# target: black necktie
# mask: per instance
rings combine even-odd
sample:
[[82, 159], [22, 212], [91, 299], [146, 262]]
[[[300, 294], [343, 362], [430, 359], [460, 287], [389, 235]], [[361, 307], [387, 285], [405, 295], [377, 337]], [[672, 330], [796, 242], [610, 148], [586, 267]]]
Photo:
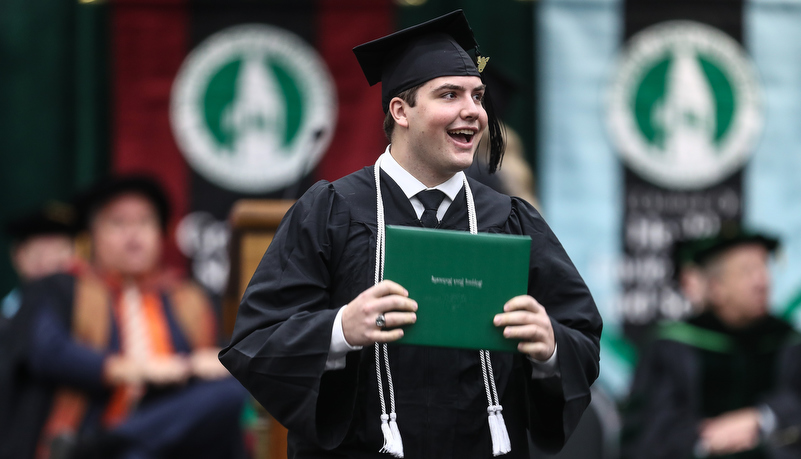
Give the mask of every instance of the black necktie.
[[439, 221], [437, 218], [437, 211], [445, 195], [442, 191], [436, 189], [420, 191], [416, 196], [424, 206], [424, 211], [421, 216], [420, 220], [424, 227], [429, 228], [434, 228], [438, 225]]

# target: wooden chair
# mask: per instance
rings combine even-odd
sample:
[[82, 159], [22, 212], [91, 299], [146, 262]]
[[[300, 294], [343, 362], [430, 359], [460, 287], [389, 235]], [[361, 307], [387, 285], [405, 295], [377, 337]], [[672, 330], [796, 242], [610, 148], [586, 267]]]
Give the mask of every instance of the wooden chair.
[[[232, 334], [238, 308], [242, 296], [265, 251], [271, 242], [281, 220], [294, 201], [278, 200], [239, 200], [234, 206], [229, 217], [232, 233], [230, 249], [231, 269], [227, 291], [223, 299], [223, 329], [228, 336]], [[258, 412], [256, 458], [261, 459], [287, 459], [287, 430], [275, 420], [254, 400]]]

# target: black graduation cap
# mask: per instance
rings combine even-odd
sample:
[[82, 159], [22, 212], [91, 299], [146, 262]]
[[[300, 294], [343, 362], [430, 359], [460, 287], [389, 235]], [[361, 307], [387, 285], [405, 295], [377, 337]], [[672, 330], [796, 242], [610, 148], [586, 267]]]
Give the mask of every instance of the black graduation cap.
[[7, 224], [6, 231], [14, 242], [20, 243], [29, 238], [42, 235], [61, 235], [72, 236], [76, 233], [74, 209], [68, 204], [60, 202], [51, 202], [41, 209], [13, 220]]
[[[404, 91], [441, 76], [473, 76], [480, 77], [487, 58], [481, 57], [479, 48], [472, 31], [461, 9], [355, 47], [353, 51], [370, 85], [382, 82], [382, 111], [387, 112], [391, 99]], [[502, 158], [504, 146], [500, 125], [494, 113], [488, 87], [484, 99], [484, 105], [488, 115], [490, 134], [490, 172], [494, 172]], [[468, 52], [474, 50], [478, 60], [482, 62], [479, 67]]]
[[673, 245], [671, 255], [671, 259], [673, 263], [673, 280], [679, 281], [679, 276], [682, 270], [688, 267], [698, 266], [695, 257], [699, 240], [697, 239], [677, 240]]
[[466, 50], [472, 50], [478, 46], [464, 14], [460, 9], [440, 17], [355, 47], [353, 51], [370, 85], [382, 82], [382, 106], [385, 113], [388, 109], [389, 101], [400, 92], [441, 76], [481, 76], [475, 63]]
[[731, 225], [723, 228], [720, 233], [713, 237], [701, 239], [694, 241], [686, 247], [684, 256], [685, 262], [692, 262], [699, 265], [703, 265], [709, 261], [715, 256], [730, 248], [741, 245], [755, 243], [761, 245], [770, 252], [775, 252], [779, 245], [779, 239], [768, 235], [743, 228], [738, 225]]
[[77, 204], [79, 216], [79, 222], [82, 229], [86, 229], [93, 214], [100, 208], [115, 198], [125, 194], [134, 193], [142, 195], [152, 203], [158, 212], [162, 229], [166, 229], [169, 220], [170, 210], [169, 201], [163, 189], [155, 179], [146, 175], [125, 175], [109, 177], [99, 182], [80, 196], [77, 200]]

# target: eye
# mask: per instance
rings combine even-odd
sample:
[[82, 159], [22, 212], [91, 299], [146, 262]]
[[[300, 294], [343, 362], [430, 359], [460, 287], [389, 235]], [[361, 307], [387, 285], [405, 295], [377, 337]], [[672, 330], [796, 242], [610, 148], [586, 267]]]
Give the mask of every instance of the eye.
[[451, 91], [450, 91], [442, 94], [442, 97], [446, 99], [455, 99], [456, 97], [456, 96], [455, 92]]
[[481, 93], [475, 93], [473, 96], [474, 100], [478, 102], [482, 102], [484, 97], [484, 93], [483, 92]]

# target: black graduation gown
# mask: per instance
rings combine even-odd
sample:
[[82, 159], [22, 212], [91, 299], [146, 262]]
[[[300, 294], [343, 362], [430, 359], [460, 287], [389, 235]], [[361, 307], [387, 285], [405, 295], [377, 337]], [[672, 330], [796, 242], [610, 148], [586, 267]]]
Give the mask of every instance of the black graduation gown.
[[74, 290], [74, 278], [66, 274], [57, 274], [25, 286], [22, 294], [23, 302], [18, 312], [9, 323], [7, 333], [4, 337], [0, 353], [4, 354], [2, 371], [7, 379], [0, 394], [0, 459], [16, 459], [33, 457], [40, 430], [50, 410], [53, 394], [57, 387], [54, 382], [35, 377], [27, 368], [27, 359], [30, 346], [30, 331], [40, 306], [44, 304], [65, 323], [70, 323], [71, 311], [71, 302]]
[[[373, 346], [347, 354], [345, 369], [325, 372], [334, 319], [339, 308], [373, 285], [376, 235], [376, 196], [372, 166], [332, 183], [318, 182], [287, 213], [243, 296], [231, 344], [220, 353], [221, 361], [277, 420], [289, 429], [289, 456], [295, 458], [320, 457], [390, 457], [379, 452], [383, 442]], [[545, 306], [553, 322], [561, 377], [531, 380], [531, 365], [522, 354], [492, 353], [492, 364], [512, 447], [508, 458], [528, 458], [526, 429], [530, 429], [536, 443], [547, 450], [558, 450], [572, 431], [590, 400], [590, 386], [598, 375], [601, 320], [588, 289], [558, 241], [538, 212], [524, 201], [500, 194], [470, 179], [475, 200], [479, 232], [529, 235], [533, 239], [528, 293]], [[398, 420], [407, 459], [492, 457], [481, 367], [477, 351], [390, 345], [389, 352], [396, 396]], [[410, 203], [394, 181], [381, 172], [386, 224], [421, 226]], [[468, 230], [466, 199], [463, 188], [444, 216], [439, 228]]]
[[[622, 453], [625, 459], [677, 459], [694, 457], [693, 449], [698, 440], [698, 428], [703, 419], [716, 416], [728, 411], [765, 404], [773, 411], [777, 418], [777, 432], [780, 437], [801, 427], [801, 346], [797, 335], [787, 323], [769, 316], [744, 329], [734, 330], [728, 328], [709, 311], [687, 321], [688, 327], [681, 324], [668, 324], [659, 328], [655, 339], [643, 356], [638, 366], [625, 412]], [[764, 444], [755, 450], [721, 457], [742, 458], [797, 457], [801, 454], [798, 444], [777, 448]]]

